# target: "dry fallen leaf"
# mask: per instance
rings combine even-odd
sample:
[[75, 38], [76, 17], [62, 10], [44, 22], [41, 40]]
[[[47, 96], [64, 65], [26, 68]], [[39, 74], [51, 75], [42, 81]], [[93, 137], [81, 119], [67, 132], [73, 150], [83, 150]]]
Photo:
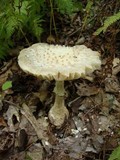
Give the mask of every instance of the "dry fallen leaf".
[[9, 107], [6, 113], [7, 117], [7, 123], [9, 127], [9, 129], [11, 132], [15, 132], [15, 127], [13, 121], [13, 117], [14, 115], [19, 123], [20, 121], [19, 110], [16, 106], [10, 105], [9, 106]]
[[33, 145], [29, 148], [29, 151], [27, 151], [27, 155], [33, 160], [43, 160], [43, 152], [44, 154], [43, 148], [40, 143], [37, 143]]
[[97, 87], [93, 85], [91, 86], [86, 83], [81, 83], [79, 84], [75, 84], [78, 90], [77, 89], [77, 94], [80, 96], [89, 96], [97, 94], [99, 92], [99, 88], [97, 88]]
[[120, 85], [118, 80], [116, 76], [112, 75], [111, 77], [107, 77], [104, 82], [105, 84], [105, 91], [108, 92], [115, 93], [120, 91]]
[[4, 131], [0, 133], [0, 153], [8, 150], [13, 146], [14, 142], [14, 134], [9, 132], [4, 132]]
[[0, 127], [6, 127], [7, 125], [3, 117], [0, 117]]
[[[43, 119], [41, 119], [43, 121], [40, 123], [40, 119], [39, 122], [36, 119], [33, 114], [31, 113], [31, 111], [30, 111], [29, 107], [25, 104], [22, 105], [21, 113], [27, 118], [28, 121], [31, 123], [32, 126], [33, 126], [33, 128], [34, 128], [39, 139], [41, 140], [45, 140], [46, 141], [48, 140], [48, 137], [45, 131], [44, 131], [45, 127], [47, 127], [48, 124], [47, 124], [47, 122], [45, 122], [45, 119], [43, 120]], [[45, 122], [45, 126], [44, 123], [42, 123], [42, 122]], [[47, 128], [46, 129], [47, 130]], [[43, 129], [44, 128], [44, 129]]]
[[26, 104], [23, 104], [22, 107], [21, 112], [27, 119], [31, 124], [35, 130], [36, 133], [39, 139], [39, 141], [40, 139], [45, 149], [45, 151], [46, 149], [48, 153], [51, 148], [52, 147], [50, 143], [49, 142], [49, 137], [48, 132], [49, 134], [48, 129], [48, 123], [46, 118], [45, 117], [39, 118], [37, 121], [36, 119], [32, 113], [31, 112], [29, 108]]

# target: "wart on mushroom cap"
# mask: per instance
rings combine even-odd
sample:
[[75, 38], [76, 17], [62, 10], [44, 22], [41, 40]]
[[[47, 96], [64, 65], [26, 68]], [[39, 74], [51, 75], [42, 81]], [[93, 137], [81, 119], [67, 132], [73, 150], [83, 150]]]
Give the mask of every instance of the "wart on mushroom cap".
[[64, 80], [69, 80], [76, 79], [82, 77], [82, 78], [86, 77], [89, 73], [92, 73], [95, 69], [99, 69], [101, 65], [101, 62], [99, 53], [90, 49], [83, 45], [79, 45], [71, 47], [65, 46], [55, 45], [51, 45], [44, 43], [36, 43], [28, 48], [21, 51], [18, 58], [18, 63], [22, 70], [35, 76], [39, 77], [43, 79], [53, 80], [54, 78], [56, 81], [56, 85], [54, 91], [56, 95], [55, 100], [55, 102], [52, 108], [50, 109], [49, 114], [49, 118], [52, 124], [53, 123], [55, 126], [60, 127], [64, 122], [65, 118], [68, 118], [69, 113], [67, 109], [64, 104]]

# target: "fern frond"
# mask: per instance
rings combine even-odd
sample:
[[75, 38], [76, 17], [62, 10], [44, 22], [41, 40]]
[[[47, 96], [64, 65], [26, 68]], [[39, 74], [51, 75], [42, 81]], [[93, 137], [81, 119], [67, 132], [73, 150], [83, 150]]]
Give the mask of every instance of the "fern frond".
[[18, 29], [19, 25], [19, 22], [13, 14], [12, 16], [8, 17], [6, 27], [6, 38], [10, 38], [12, 36], [16, 29]]
[[120, 146], [119, 146], [113, 151], [112, 152], [108, 160], [120, 160]]
[[117, 21], [120, 20], [120, 10], [119, 12], [107, 18], [104, 22], [103, 26], [97, 29], [94, 33], [94, 35], [98, 35], [102, 32], [105, 32], [109, 26], [110, 26]]
[[19, 6], [19, 0], [15, 0], [13, 6], [14, 4], [15, 15], [16, 13], [21, 15], [22, 14], [28, 15], [27, 14], [27, 10], [29, 3], [27, 0], [23, 0], [21, 3], [20, 9]]
[[28, 6], [29, 13], [32, 15], [35, 14], [40, 13], [41, 8], [44, 8], [45, 10], [45, 5], [44, 4], [45, 0], [28, 0], [29, 3]]
[[41, 33], [42, 35], [43, 29], [41, 25], [41, 23], [43, 20], [39, 17], [41, 16], [37, 17], [38, 16], [34, 17], [31, 19], [30, 26], [30, 31], [38, 40], [39, 42], [40, 38]]
[[44, 5], [45, 0], [29, 0], [29, 3], [27, 8], [28, 10], [29, 15], [28, 13], [27, 24], [27, 28], [29, 25], [29, 33], [30, 33], [37, 38], [38, 42], [40, 39], [41, 33], [43, 32], [42, 23], [43, 19], [42, 21], [42, 8], [46, 9], [45, 8], [45, 3]]
[[75, 7], [74, 4], [73, 0], [68, 0], [70, 1], [66, 0], [55, 0], [55, 3], [59, 12], [63, 14], [65, 14], [65, 13], [69, 15], [72, 13], [73, 13]]
[[[19, 40], [21, 37], [27, 37], [25, 36], [30, 34], [29, 33], [33, 36], [37, 38], [39, 41], [40, 37], [40, 36], [43, 30], [42, 29], [42, 11], [45, 12], [44, 10], [45, 8], [44, 6], [45, 0], [1, 0], [0, 3], [0, 44], [0, 58], [4, 57], [7, 52], [8, 52], [10, 46], [11, 47], [12, 47], [14, 43], [14, 41], [12, 38], [12, 37], [14, 34], [18, 34], [16, 36]], [[24, 34], [23, 32], [24, 30]]]
[[0, 16], [0, 20], [2, 23], [0, 25], [0, 32], [1, 36], [0, 38], [2, 38], [2, 36], [6, 39], [12, 38], [11, 37], [16, 29], [17, 29], [20, 24], [17, 18], [17, 14], [14, 13], [14, 8], [11, 8], [13, 7], [9, 4], [10, 5], [7, 5], [5, 9], [7, 11], [5, 12], [1, 12]]
[[91, 14], [91, 10], [93, 5], [93, 1], [89, 0], [87, 2], [86, 8], [85, 6], [85, 13], [83, 19], [81, 30], [82, 28], [82, 30], [86, 28], [87, 25], [90, 18], [89, 18]]

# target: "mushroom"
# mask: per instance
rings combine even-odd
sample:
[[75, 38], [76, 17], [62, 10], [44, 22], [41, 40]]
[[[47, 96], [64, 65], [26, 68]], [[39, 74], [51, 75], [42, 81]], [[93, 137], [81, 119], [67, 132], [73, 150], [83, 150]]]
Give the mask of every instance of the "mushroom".
[[64, 81], [66, 80], [70, 80], [77, 79], [81, 77], [84, 78], [95, 70], [100, 68], [101, 62], [99, 53], [88, 48], [84, 45], [77, 45], [72, 47], [57, 45], [50, 45], [46, 43], [37, 43], [35, 44], [34, 44], [28, 48], [21, 50], [21, 51], [18, 57], [18, 63], [21, 69], [26, 72], [38, 77], [42, 79], [52, 80], [56, 81], [54, 90], [55, 94], [55, 101], [49, 112], [48, 116], [52, 124], [59, 128], [61, 127], [65, 120], [69, 117], [69, 113], [65, 105], [64, 100], [65, 89], [64, 88]]

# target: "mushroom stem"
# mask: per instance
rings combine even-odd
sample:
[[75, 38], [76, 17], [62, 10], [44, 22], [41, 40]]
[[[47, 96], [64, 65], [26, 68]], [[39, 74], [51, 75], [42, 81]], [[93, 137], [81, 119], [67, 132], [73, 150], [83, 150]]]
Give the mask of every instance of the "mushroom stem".
[[65, 91], [64, 86], [64, 81], [56, 81], [55, 88], [54, 87], [55, 97], [55, 102], [51, 109], [50, 108], [49, 114], [49, 118], [52, 124], [59, 128], [60, 127], [61, 127], [65, 120], [66, 119], [68, 118], [69, 114], [69, 113], [64, 103], [64, 95]]
[[64, 97], [65, 90], [64, 87], [64, 81], [56, 81], [55, 87], [54, 90], [55, 94], [61, 97]]
[[65, 92], [64, 85], [64, 81], [56, 81], [55, 87], [54, 90], [55, 95], [56, 93], [55, 97], [55, 101], [54, 105], [57, 107], [62, 108], [60, 107], [64, 106], [64, 96]]

